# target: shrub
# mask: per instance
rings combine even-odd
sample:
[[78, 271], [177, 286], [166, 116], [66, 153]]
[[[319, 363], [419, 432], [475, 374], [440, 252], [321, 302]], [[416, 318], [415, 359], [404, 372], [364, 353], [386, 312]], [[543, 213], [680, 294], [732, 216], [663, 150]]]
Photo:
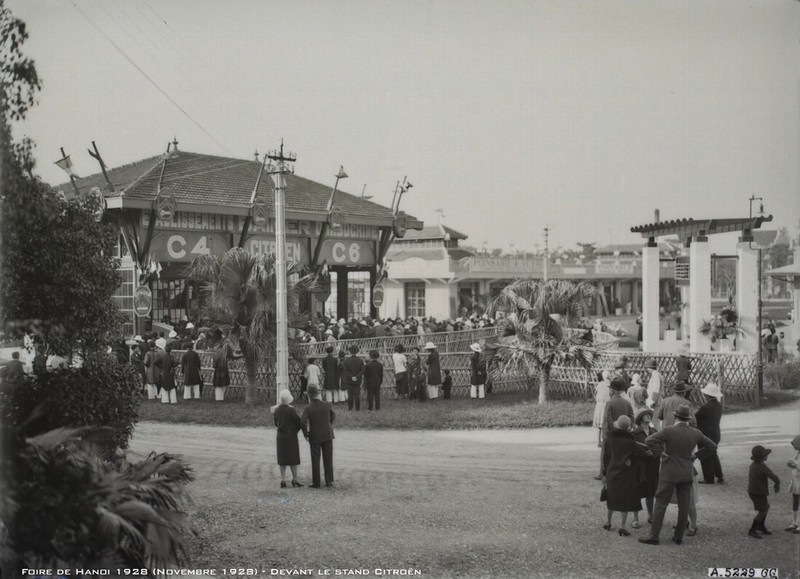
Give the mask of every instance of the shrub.
[[103, 459], [97, 447], [87, 440], [92, 433], [89, 429], [62, 429], [47, 432], [32, 438], [20, 437], [18, 428], [14, 435], [14, 452], [4, 466], [12, 469], [15, 476], [2, 495], [4, 525], [0, 551], [0, 563], [4, 572], [17, 571], [21, 568], [82, 568], [86, 569], [162, 567], [187, 564], [183, 537], [189, 529], [183, 511], [187, 500], [185, 485], [193, 479], [192, 471], [182, 460], [167, 454], [152, 453], [140, 462], [115, 464]]
[[53, 370], [33, 376], [28, 376], [20, 386], [4, 394], [2, 402], [4, 419], [12, 426], [19, 426], [26, 422], [25, 435], [32, 436], [54, 429], [64, 427], [105, 426], [113, 428], [113, 432], [106, 435], [102, 443], [109, 451], [127, 447], [137, 421], [141, 396], [141, 379], [137, 371], [128, 364], [120, 365], [113, 361], [105, 360], [86, 368]]
[[764, 377], [765, 383], [769, 384], [773, 387], [781, 390], [794, 389], [800, 388], [800, 360], [792, 361], [774, 364], [767, 364], [764, 368]]

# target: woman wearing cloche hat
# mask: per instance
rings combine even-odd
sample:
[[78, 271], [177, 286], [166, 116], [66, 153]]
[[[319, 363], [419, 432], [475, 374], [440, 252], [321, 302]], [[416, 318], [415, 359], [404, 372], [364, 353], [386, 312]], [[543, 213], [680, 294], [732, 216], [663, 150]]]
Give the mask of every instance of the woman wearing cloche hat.
[[639, 471], [636, 465], [647, 458], [647, 450], [636, 443], [633, 435], [630, 431], [631, 427], [631, 419], [626, 415], [621, 415], [613, 422], [613, 428], [607, 435], [604, 443], [603, 454], [603, 474], [605, 478], [604, 482], [607, 490], [607, 523], [602, 527], [607, 530], [611, 530], [611, 522], [613, 513], [618, 510], [621, 515], [621, 524], [618, 532], [620, 536], [629, 536], [630, 532], [626, 528], [628, 513], [641, 511], [641, 501], [639, 497], [638, 480]]

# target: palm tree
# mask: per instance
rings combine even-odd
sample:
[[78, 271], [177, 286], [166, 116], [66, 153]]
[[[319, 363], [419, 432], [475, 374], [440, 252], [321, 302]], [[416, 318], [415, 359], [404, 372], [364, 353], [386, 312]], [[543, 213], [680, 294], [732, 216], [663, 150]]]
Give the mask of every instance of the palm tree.
[[[230, 346], [238, 346], [243, 355], [247, 379], [245, 404], [253, 404], [256, 400], [258, 370], [263, 361], [275, 357], [277, 320], [276, 272], [274, 255], [258, 256], [237, 247], [230, 250], [220, 257], [209, 254], [197, 257], [188, 268], [188, 278], [202, 282], [208, 298], [204, 310], [204, 317], [220, 328], [227, 330], [227, 341]], [[291, 262], [287, 267], [287, 307], [291, 323], [301, 319], [301, 296], [314, 288], [314, 277], [306, 273], [304, 266]]]
[[539, 384], [539, 403], [547, 402], [547, 389], [551, 368], [555, 365], [577, 363], [587, 368], [591, 366], [594, 349], [582, 338], [583, 332], [567, 331], [577, 326], [589, 300], [595, 296], [596, 290], [591, 284], [557, 280], [543, 281], [527, 279], [519, 279], [503, 289], [492, 305], [491, 312], [504, 311], [508, 314], [503, 335], [485, 347], [488, 359], [496, 361], [496, 372], [503, 374], [527, 375], [538, 374]]

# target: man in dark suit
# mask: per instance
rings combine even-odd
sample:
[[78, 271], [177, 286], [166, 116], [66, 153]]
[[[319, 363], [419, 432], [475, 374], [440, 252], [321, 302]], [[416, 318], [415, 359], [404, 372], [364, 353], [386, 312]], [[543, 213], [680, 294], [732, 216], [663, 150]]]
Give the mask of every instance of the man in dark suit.
[[[721, 437], [720, 425], [722, 413], [722, 406], [720, 400], [723, 395], [718, 385], [712, 382], [700, 390], [705, 399], [705, 403], [698, 410], [695, 416], [697, 423], [697, 428], [706, 436], [716, 444], [719, 444]], [[715, 478], [722, 484], [724, 480], [718, 453], [713, 451], [699, 457], [704, 480], [699, 481], [700, 484], [714, 484]]]
[[308, 388], [307, 393], [311, 401], [304, 409], [301, 419], [302, 428], [308, 432], [306, 438], [310, 444], [312, 472], [312, 481], [311, 488], [320, 488], [321, 484], [319, 460], [322, 454], [326, 486], [331, 488], [334, 482], [333, 463], [333, 425], [335, 414], [330, 403], [319, 400], [320, 394], [318, 387], [311, 384]]
[[334, 349], [332, 346], [327, 346], [325, 350], [327, 354], [322, 363], [323, 377], [323, 387], [329, 402], [339, 402], [339, 362], [336, 356], [333, 355]]
[[379, 355], [378, 349], [369, 351], [370, 361], [366, 364], [364, 372], [364, 383], [367, 394], [367, 400], [368, 410], [372, 410], [374, 405], [375, 410], [380, 410], [380, 390], [382, 385], [384, 369], [383, 365], [378, 361]]
[[716, 444], [698, 430], [688, 426], [691, 415], [688, 405], [682, 405], [674, 413], [676, 421], [674, 425], [666, 428], [648, 437], [645, 441], [653, 452], [657, 450], [659, 444], [663, 445], [664, 450], [661, 456], [661, 465], [658, 484], [655, 496], [655, 504], [650, 537], [638, 539], [643, 543], [657, 545], [665, 513], [673, 493], [677, 494], [679, 512], [676, 529], [672, 541], [680, 545], [687, 525], [691, 497], [693, 476], [693, 454], [695, 447], [712, 449], [716, 449]]
[[363, 360], [357, 356], [359, 350], [358, 346], [352, 345], [349, 350], [351, 355], [344, 360], [342, 364], [342, 384], [347, 387], [348, 403], [348, 409], [352, 411], [354, 404], [356, 411], [360, 410], [360, 389], [365, 368], [365, 364]]

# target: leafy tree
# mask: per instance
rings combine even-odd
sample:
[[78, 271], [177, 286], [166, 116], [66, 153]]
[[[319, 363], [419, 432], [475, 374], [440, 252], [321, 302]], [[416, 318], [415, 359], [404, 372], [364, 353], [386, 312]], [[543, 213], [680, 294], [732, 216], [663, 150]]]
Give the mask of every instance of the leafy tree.
[[21, 50], [22, 45], [28, 36], [24, 22], [14, 17], [10, 10], [6, 8], [4, 0], [0, 0], [0, 57], [0, 90], [3, 98], [0, 102], [0, 110], [4, 119], [9, 118], [15, 120], [23, 119], [29, 108], [36, 104], [36, 95], [42, 86], [36, 70], [34, 61], [23, 54]]
[[[248, 382], [246, 389], [246, 404], [253, 404], [256, 400], [258, 371], [261, 365], [269, 359], [275, 360], [277, 322], [276, 273], [274, 256], [256, 256], [240, 248], [233, 248], [220, 257], [209, 255], [200, 256], [189, 266], [188, 277], [201, 282], [208, 296], [203, 316], [219, 327], [229, 330], [228, 339], [232, 345], [238, 345], [243, 355]], [[291, 321], [301, 321], [301, 296], [314, 288], [314, 280], [299, 264], [291, 263], [287, 268], [288, 285], [287, 290], [287, 307]]]
[[546, 403], [549, 377], [552, 366], [577, 363], [585, 367], [591, 367], [594, 349], [582, 339], [583, 332], [568, 331], [578, 325], [596, 291], [593, 285], [559, 280], [544, 281], [525, 279], [518, 279], [502, 290], [492, 306], [492, 312], [504, 311], [508, 314], [503, 336], [486, 346], [486, 354], [490, 360], [495, 362], [499, 374], [528, 375], [537, 374], [539, 382], [539, 403]]
[[98, 200], [67, 200], [33, 177], [34, 160], [31, 141], [13, 142], [8, 121], [22, 119], [33, 104], [40, 85], [33, 61], [22, 56], [21, 46], [27, 36], [24, 24], [0, 3], [0, 28], [3, 40], [0, 48], [2, 79], [0, 86], [3, 118], [0, 133], [2, 168], [0, 175], [0, 218], [3, 224], [0, 239], [0, 320], [4, 333], [13, 338], [25, 333], [33, 333], [48, 351], [68, 357], [77, 352], [90, 356], [103, 350], [106, 345], [119, 336], [121, 320], [112, 297], [118, 285], [118, 264], [113, 254], [118, 233], [113, 223], [94, 221]]

